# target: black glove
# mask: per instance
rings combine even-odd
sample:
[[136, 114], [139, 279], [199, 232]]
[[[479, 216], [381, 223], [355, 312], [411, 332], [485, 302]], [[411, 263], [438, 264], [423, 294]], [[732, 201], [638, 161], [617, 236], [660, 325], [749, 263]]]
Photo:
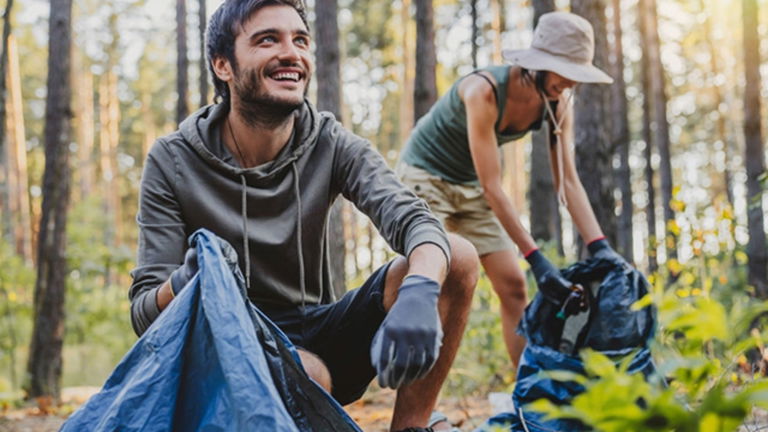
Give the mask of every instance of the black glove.
[[537, 249], [530, 253], [526, 258], [530, 265], [539, 289], [545, 297], [557, 305], [562, 307], [563, 318], [569, 315], [575, 314], [588, 308], [588, 302], [586, 298], [585, 292], [581, 286], [573, 284], [562, 276], [559, 270], [553, 266], [549, 260]]
[[592, 257], [606, 260], [621, 266], [628, 264], [624, 258], [614, 250], [612, 249], [605, 237], [594, 240], [587, 245], [587, 249]]
[[[185, 287], [198, 271], [199, 267], [197, 257], [196, 247], [193, 246], [188, 249], [185, 255], [184, 263], [171, 274], [170, 279], [172, 292], [174, 297]], [[238, 257], [237, 253], [231, 245], [224, 239], [216, 237], [222, 254], [230, 270], [234, 272], [238, 268]]]
[[405, 278], [399, 289], [397, 298], [374, 337], [371, 348], [371, 361], [377, 372], [379, 383], [382, 387], [398, 388], [424, 376], [429, 372], [436, 362], [442, 342], [443, 333], [437, 307], [440, 285], [435, 281], [424, 276], [412, 275]]
[[184, 262], [180, 267], [173, 271], [170, 277], [171, 290], [174, 297], [184, 288], [199, 270], [196, 248], [192, 247], [186, 251]]

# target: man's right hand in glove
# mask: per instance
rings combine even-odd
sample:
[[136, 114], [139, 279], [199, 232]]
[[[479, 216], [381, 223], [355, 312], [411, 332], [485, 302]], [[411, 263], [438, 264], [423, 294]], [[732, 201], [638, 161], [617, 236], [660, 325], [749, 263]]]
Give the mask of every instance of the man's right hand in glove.
[[442, 342], [443, 333], [437, 307], [440, 285], [432, 279], [418, 275], [410, 275], [405, 278], [399, 289], [397, 298], [374, 337], [371, 348], [371, 361], [377, 372], [379, 383], [382, 387], [398, 388], [424, 376], [431, 370], [437, 360]]
[[[530, 265], [536, 281], [539, 290], [548, 299], [557, 305], [561, 307], [574, 292], [574, 284], [563, 277], [558, 269], [537, 249], [527, 254], [525, 258]], [[579, 301], [569, 301], [566, 305], [564, 312], [567, 315], [571, 315], [587, 308], [587, 302], [582, 288]]]

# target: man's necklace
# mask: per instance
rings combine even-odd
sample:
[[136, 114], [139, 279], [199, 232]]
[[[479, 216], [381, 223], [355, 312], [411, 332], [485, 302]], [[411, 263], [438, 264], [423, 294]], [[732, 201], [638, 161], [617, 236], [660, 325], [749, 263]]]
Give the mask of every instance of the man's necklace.
[[236, 149], [241, 160], [241, 164], [243, 168], [247, 168], [246, 166], [246, 162], [243, 155], [231, 126], [231, 123], [229, 119], [227, 119], [226, 122], [231, 136]]

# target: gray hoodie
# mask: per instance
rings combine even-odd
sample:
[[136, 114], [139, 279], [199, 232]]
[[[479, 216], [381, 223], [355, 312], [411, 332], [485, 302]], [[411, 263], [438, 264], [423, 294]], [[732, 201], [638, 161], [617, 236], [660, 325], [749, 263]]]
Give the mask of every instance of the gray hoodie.
[[240, 168], [220, 138], [220, 127], [228, 111], [224, 104], [206, 106], [182, 122], [178, 131], [159, 139], [149, 152], [142, 177], [137, 221], [140, 229], [137, 266], [131, 273], [133, 281], [130, 291], [132, 325], [140, 335], [159, 314], [155, 293], [183, 261], [189, 235], [200, 228], [206, 228], [229, 242], [237, 251], [240, 265], [249, 280], [249, 297], [256, 305], [283, 306], [333, 302], [327, 238], [329, 209], [340, 193], [370, 218], [394, 251], [407, 256], [417, 246], [424, 243], [435, 243], [450, 258], [448, 242], [440, 223], [429, 211], [425, 203], [403, 186], [371, 144], [344, 129], [329, 113], [319, 113], [307, 100], [297, 112], [292, 138], [273, 161], [248, 169]]

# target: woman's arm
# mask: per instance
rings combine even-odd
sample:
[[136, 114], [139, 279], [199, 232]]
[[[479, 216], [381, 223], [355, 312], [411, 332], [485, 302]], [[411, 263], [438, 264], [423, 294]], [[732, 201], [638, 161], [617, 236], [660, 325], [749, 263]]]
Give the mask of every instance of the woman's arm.
[[[494, 126], [498, 111], [493, 95], [488, 86], [483, 83], [482, 87], [469, 85], [463, 95], [467, 116], [469, 144], [474, 166], [488, 203], [506, 231], [524, 255], [530, 265], [540, 291], [549, 299], [559, 305], [564, 304], [565, 300], [573, 294], [573, 284], [561, 276], [559, 271], [538, 249], [533, 238], [522, 225], [517, 211], [501, 186], [501, 167]], [[576, 291], [582, 300], [574, 304], [577, 309], [585, 304], [583, 300], [583, 291]], [[570, 310], [565, 313], [574, 313]]]
[[503, 190], [501, 179], [501, 166], [494, 126], [498, 113], [493, 91], [483, 78], [469, 76], [465, 80], [461, 95], [466, 109], [469, 144], [475, 170], [487, 201], [504, 228], [519, 249], [525, 254], [537, 248], [533, 239], [520, 222], [519, 213]]
[[604, 236], [591, 206], [587, 195], [576, 170], [572, 148], [573, 138], [573, 107], [562, 97], [558, 107], [557, 117], [565, 116], [562, 127], [562, 148], [556, 149], [556, 141], [551, 143], [554, 149], [550, 153], [556, 190], [559, 183], [558, 161], [557, 151], [562, 151], [564, 186], [565, 197], [567, 202], [566, 206], [580, 234], [585, 242], [589, 243]]

